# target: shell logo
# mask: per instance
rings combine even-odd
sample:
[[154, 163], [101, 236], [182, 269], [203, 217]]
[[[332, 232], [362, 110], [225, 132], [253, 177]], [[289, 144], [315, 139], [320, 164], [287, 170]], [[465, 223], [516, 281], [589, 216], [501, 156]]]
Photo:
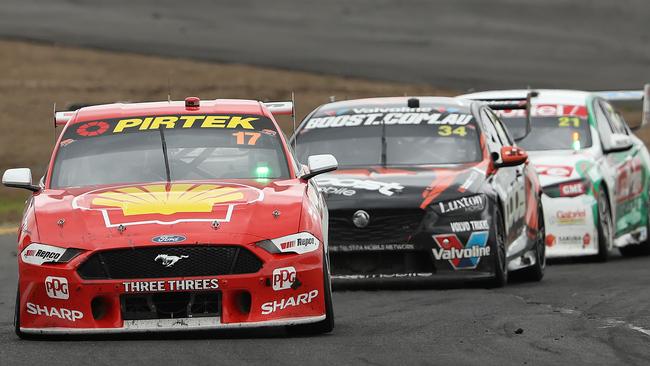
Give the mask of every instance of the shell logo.
[[221, 184], [171, 183], [173, 184], [153, 184], [147, 185], [115, 187], [86, 193], [76, 198], [73, 204], [76, 208], [101, 211], [107, 227], [150, 223], [169, 224], [191, 221], [214, 221], [229, 222], [236, 205], [251, 203], [263, 199], [263, 193], [259, 189], [244, 185], [227, 183]]

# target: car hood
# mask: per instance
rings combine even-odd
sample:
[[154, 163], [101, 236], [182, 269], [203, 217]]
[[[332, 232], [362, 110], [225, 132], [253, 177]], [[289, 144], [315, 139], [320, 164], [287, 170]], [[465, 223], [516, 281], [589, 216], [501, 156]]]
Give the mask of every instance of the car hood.
[[440, 201], [472, 195], [479, 192], [486, 175], [487, 164], [464, 164], [437, 166], [398, 168], [375, 167], [360, 169], [341, 169], [329, 174], [315, 177], [320, 189], [324, 193], [330, 210], [345, 209], [412, 208], [426, 208], [431, 202]]
[[541, 186], [543, 187], [586, 177], [590, 168], [595, 164], [595, 158], [586, 152], [558, 151], [545, 151], [543, 152], [529, 152], [529, 158], [534, 165], [538, 174]]
[[154, 183], [55, 190], [45, 190], [34, 197], [35, 216], [38, 226], [39, 242], [91, 250], [148, 244], [161, 241], [157, 237], [168, 235], [178, 243], [218, 243], [227, 244], [250, 243], [263, 239], [275, 238], [297, 232], [305, 191], [305, 184], [295, 180], [271, 180], [264, 183], [252, 180], [204, 181], [189, 181], [169, 183]]

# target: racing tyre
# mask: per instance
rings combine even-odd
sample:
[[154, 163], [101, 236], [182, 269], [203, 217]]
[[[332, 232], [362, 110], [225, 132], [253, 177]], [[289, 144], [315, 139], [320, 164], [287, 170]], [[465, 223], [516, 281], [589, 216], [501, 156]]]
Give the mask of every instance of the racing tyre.
[[628, 257], [643, 256], [650, 255], [650, 201], [648, 206], [646, 206], [648, 211], [648, 215], [646, 227], [646, 240], [638, 244], [633, 244], [618, 248], [621, 255]]
[[599, 190], [598, 199], [598, 253], [594, 257], [595, 261], [604, 262], [608, 260], [609, 250], [613, 241], [613, 226], [609, 200], [606, 192], [601, 185]]
[[496, 225], [495, 226], [495, 243], [497, 254], [493, 257], [495, 262], [495, 273], [493, 278], [488, 281], [488, 288], [499, 288], [505, 286], [508, 280], [508, 276], [506, 252], [505, 243], [506, 239], [504, 219], [500, 209], [497, 209], [495, 216]]
[[15, 332], [18, 337], [22, 339], [31, 339], [34, 337], [30, 337], [29, 334], [23, 333], [20, 329], [20, 296], [19, 291], [17, 288], [16, 301], [15, 307], [14, 322]]
[[325, 252], [324, 257], [324, 266], [323, 270], [324, 274], [324, 298], [326, 310], [326, 317], [321, 321], [314, 323], [297, 325], [288, 327], [287, 330], [290, 335], [314, 335], [328, 333], [332, 331], [334, 327], [334, 317], [332, 299], [331, 281], [329, 267], [329, 257]]
[[524, 280], [535, 282], [541, 281], [544, 276], [544, 272], [546, 264], [545, 249], [546, 249], [545, 242], [545, 228], [543, 212], [541, 205], [538, 211], [538, 230], [535, 245], [535, 255], [536, 263], [529, 267], [525, 268], [520, 271], [520, 274]]

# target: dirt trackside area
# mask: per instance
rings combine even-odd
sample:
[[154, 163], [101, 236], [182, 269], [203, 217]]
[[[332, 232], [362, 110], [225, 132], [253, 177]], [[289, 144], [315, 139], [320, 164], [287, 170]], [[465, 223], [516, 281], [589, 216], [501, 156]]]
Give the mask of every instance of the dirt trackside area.
[[[166, 100], [170, 83], [172, 99], [182, 100], [185, 96], [197, 96], [203, 99], [228, 98], [246, 98], [264, 100], [286, 100], [290, 98], [291, 91], [295, 91], [298, 113], [300, 118], [333, 95], [338, 99], [372, 96], [411, 95], [452, 95], [451, 91], [442, 91], [428, 86], [378, 82], [339, 77], [325, 76], [301, 72], [293, 72], [231, 64], [221, 64], [135, 55], [11, 41], [0, 41], [0, 122], [2, 126], [0, 137], [0, 171], [13, 167], [32, 167], [34, 179], [39, 179], [49, 158], [55, 137], [52, 120], [53, 102], [60, 111], [72, 103], [104, 103], [118, 101], [145, 101]], [[22, 200], [27, 193], [0, 187], [0, 222], [16, 219], [22, 210]], [[287, 133], [291, 132], [290, 122], [286, 119], [280, 122]]]

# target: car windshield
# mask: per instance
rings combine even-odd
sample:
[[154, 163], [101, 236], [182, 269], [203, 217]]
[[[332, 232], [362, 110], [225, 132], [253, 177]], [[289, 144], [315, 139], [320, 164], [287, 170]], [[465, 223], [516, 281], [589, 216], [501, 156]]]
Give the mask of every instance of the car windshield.
[[56, 155], [51, 182], [52, 188], [128, 183], [193, 180], [228, 179], [289, 178], [288, 166], [282, 143], [272, 121], [266, 117], [253, 115], [178, 116], [135, 117], [78, 123], [67, 127]]
[[534, 105], [532, 112], [530, 133], [526, 136], [526, 118], [520, 114], [524, 111], [506, 111], [499, 113], [511, 134], [517, 141], [518, 145], [529, 151], [550, 150], [577, 150], [592, 146], [590, 129], [585, 108], [577, 106], [557, 105]]
[[470, 113], [450, 113], [444, 109], [424, 108], [411, 109], [407, 108], [360, 108], [347, 111], [360, 113], [340, 114], [334, 116], [318, 115], [309, 119], [297, 135], [297, 153], [300, 161], [306, 161], [308, 156], [318, 154], [333, 154], [341, 167], [369, 166], [376, 165], [399, 166], [447, 164], [481, 161], [482, 155], [476, 125]]

